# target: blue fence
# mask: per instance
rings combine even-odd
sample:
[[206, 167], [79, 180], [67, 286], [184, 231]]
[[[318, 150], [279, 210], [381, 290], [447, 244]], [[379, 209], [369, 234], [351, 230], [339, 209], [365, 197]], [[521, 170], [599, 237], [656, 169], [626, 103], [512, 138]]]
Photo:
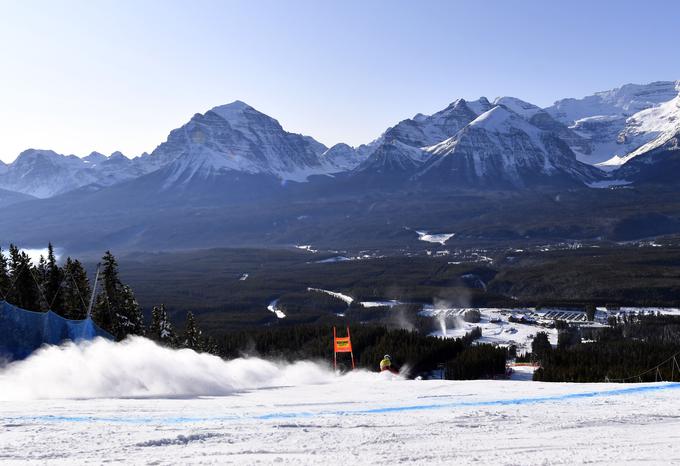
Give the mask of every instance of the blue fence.
[[83, 320], [72, 320], [66, 319], [51, 311], [45, 312], [35, 312], [22, 309], [12, 305], [4, 301], [0, 301], [0, 357], [11, 360], [21, 359], [26, 357], [41, 346], [45, 344], [57, 345], [66, 340], [76, 341], [81, 340], [90, 340], [96, 337], [103, 337], [109, 339], [113, 339], [112, 335], [98, 327], [90, 318]]

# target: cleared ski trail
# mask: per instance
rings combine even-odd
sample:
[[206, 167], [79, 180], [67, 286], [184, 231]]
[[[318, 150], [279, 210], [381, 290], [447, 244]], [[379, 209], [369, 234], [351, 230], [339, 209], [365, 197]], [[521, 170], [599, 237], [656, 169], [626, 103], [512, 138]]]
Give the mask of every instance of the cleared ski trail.
[[[115, 462], [138, 464], [388, 464], [403, 463], [430, 464], [680, 464], [680, 383], [633, 384], [554, 384], [525, 381], [415, 381], [398, 379], [386, 374], [359, 372], [337, 377], [322, 366], [311, 363], [289, 367], [255, 359], [223, 363], [210, 360], [211, 377], [232, 382], [221, 396], [201, 396], [196, 393], [217, 393], [212, 383], [200, 385], [201, 378], [186, 391], [187, 384], [164, 380], [163, 392], [175, 386], [172, 396], [159, 396], [156, 391], [141, 386], [161, 382], [138, 373], [152, 371], [159, 354], [145, 360], [135, 353], [133, 373], [117, 367], [116, 377], [129, 377], [125, 387], [135, 387], [133, 398], [101, 385], [101, 392], [92, 392], [82, 400], [62, 386], [59, 393], [69, 393], [65, 400], [47, 390], [35, 390], [36, 396], [10, 399], [2, 395], [12, 389], [31, 390], [17, 374], [31, 374], [34, 381], [43, 372], [54, 379], [54, 367], [60, 353], [53, 352], [14, 372], [0, 369], [0, 462], [14, 463], [69, 464]], [[104, 344], [95, 347], [97, 358], [124, 350]], [[107, 381], [112, 369], [87, 374], [90, 381]], [[261, 365], [277, 378], [270, 383], [257, 373]], [[147, 353], [153, 352], [145, 342], [131, 342], [127, 352], [139, 345]], [[162, 377], [187, 377], [168, 368]], [[58, 383], [63, 384], [78, 374], [76, 368]], [[190, 363], [191, 354], [181, 353]], [[93, 352], [83, 349], [83, 358]], [[117, 365], [128, 364], [118, 357]], [[84, 365], [81, 370], [97, 367]]]

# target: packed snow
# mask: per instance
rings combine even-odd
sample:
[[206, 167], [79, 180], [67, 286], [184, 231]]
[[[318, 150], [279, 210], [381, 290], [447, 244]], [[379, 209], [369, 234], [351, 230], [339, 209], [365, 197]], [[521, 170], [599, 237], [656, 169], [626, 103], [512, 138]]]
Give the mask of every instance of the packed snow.
[[27, 360], [0, 369], [0, 461], [11, 463], [65, 464], [115, 462], [134, 464], [385, 464], [406, 463], [429, 464], [671, 464], [680, 462], [680, 383], [619, 384], [542, 383], [527, 381], [529, 369], [514, 368], [516, 380], [443, 381], [406, 380], [394, 375], [357, 371], [338, 377], [323, 363], [301, 362], [289, 365], [256, 359], [223, 360], [188, 350], [173, 351], [136, 338], [121, 344], [102, 341], [42, 350]]

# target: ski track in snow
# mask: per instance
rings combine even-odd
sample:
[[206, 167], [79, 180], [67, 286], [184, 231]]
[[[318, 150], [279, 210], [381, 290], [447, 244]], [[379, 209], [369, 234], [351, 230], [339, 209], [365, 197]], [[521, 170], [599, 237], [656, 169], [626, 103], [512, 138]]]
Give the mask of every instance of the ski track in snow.
[[668, 464], [680, 460], [680, 402], [677, 397], [680, 384], [557, 384], [505, 381], [413, 381], [388, 379], [377, 373], [341, 377], [323, 385], [301, 385], [247, 391], [234, 396], [161, 399], [36, 400], [19, 403], [0, 402], [0, 461], [58, 464], [111, 461], [140, 464], [250, 464], [255, 462], [293, 464], [391, 464], [402, 462], [424, 464], [580, 464], [588, 462], [611, 464]]
[[438, 381], [405, 380], [391, 374], [356, 371], [337, 377], [327, 365], [303, 361], [291, 365], [251, 358], [228, 361], [191, 351], [162, 348], [140, 337], [117, 344], [103, 340], [45, 348], [23, 362], [13, 363], [0, 370], [0, 462], [58, 464], [117, 462], [137, 464], [245, 464], [257, 463], [310, 464], [383, 464], [406, 463], [429, 464], [667, 464], [680, 461], [680, 383], [614, 384], [541, 383], [528, 381]]

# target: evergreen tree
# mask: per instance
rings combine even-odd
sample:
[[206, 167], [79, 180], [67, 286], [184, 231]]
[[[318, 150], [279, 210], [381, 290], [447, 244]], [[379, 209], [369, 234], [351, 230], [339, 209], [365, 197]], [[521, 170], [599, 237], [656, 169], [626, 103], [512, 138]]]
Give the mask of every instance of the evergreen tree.
[[211, 354], [219, 356], [220, 354], [218, 345], [216, 341], [212, 336], [208, 336], [205, 340], [204, 345], [204, 351]]
[[590, 304], [586, 306], [585, 310], [588, 322], [589, 321], [594, 321], [595, 319], [596, 312], [596, 308], [594, 305]]
[[188, 312], [186, 319], [186, 325], [184, 334], [183, 339], [183, 346], [187, 348], [192, 349], [196, 351], [203, 351], [203, 340], [201, 332], [198, 328], [195, 321], [194, 316], [192, 312]]
[[25, 309], [37, 311], [41, 308], [40, 303], [40, 291], [33, 275], [34, 269], [29, 256], [25, 252], [21, 252], [15, 245], [11, 244], [9, 248], [9, 258], [10, 280], [13, 285], [9, 291], [7, 301], [17, 306]]
[[64, 276], [63, 272], [57, 263], [52, 244], [48, 243], [48, 254], [46, 266], [46, 271], [44, 279], [44, 293], [49, 303], [51, 309], [58, 314], [66, 317], [66, 313], [63, 304], [63, 294], [61, 288]]
[[45, 289], [47, 274], [47, 263], [43, 255], [41, 255], [38, 261], [38, 265], [32, 269], [31, 273], [32, 273], [34, 279], [37, 283], [37, 287], [39, 291], [39, 309], [45, 312], [49, 310], [49, 303], [46, 297], [45, 293]]
[[78, 260], [73, 260], [68, 256], [63, 269], [63, 282], [60, 293], [60, 299], [64, 317], [71, 319], [85, 319], [87, 315], [87, 309], [89, 302], [91, 291], [89, 281], [82, 265]]
[[120, 340], [131, 334], [144, 335], [143, 315], [131, 289], [127, 286], [123, 285], [118, 276], [118, 266], [114, 256], [108, 250], [103, 257], [102, 290], [97, 299], [93, 317], [99, 325]]
[[3, 251], [0, 247], [0, 299], [3, 299], [8, 292], [11, 285], [9, 270], [8, 260]]
[[549, 341], [548, 336], [546, 332], [538, 332], [535, 336], [532, 342], [532, 352], [538, 360], [542, 360], [552, 351], [552, 347]]
[[120, 306], [117, 311], [117, 323], [116, 328], [117, 332], [117, 336], [121, 339], [128, 335], [139, 335], [143, 336], [145, 333], [145, 329], [142, 310], [135, 298], [132, 289], [126, 285], [122, 285], [120, 292]]
[[154, 306], [152, 312], [152, 317], [149, 329], [148, 336], [154, 340], [166, 346], [174, 346], [176, 343], [176, 339], [173, 327], [169, 319], [164, 305], [162, 304], [159, 306]]

